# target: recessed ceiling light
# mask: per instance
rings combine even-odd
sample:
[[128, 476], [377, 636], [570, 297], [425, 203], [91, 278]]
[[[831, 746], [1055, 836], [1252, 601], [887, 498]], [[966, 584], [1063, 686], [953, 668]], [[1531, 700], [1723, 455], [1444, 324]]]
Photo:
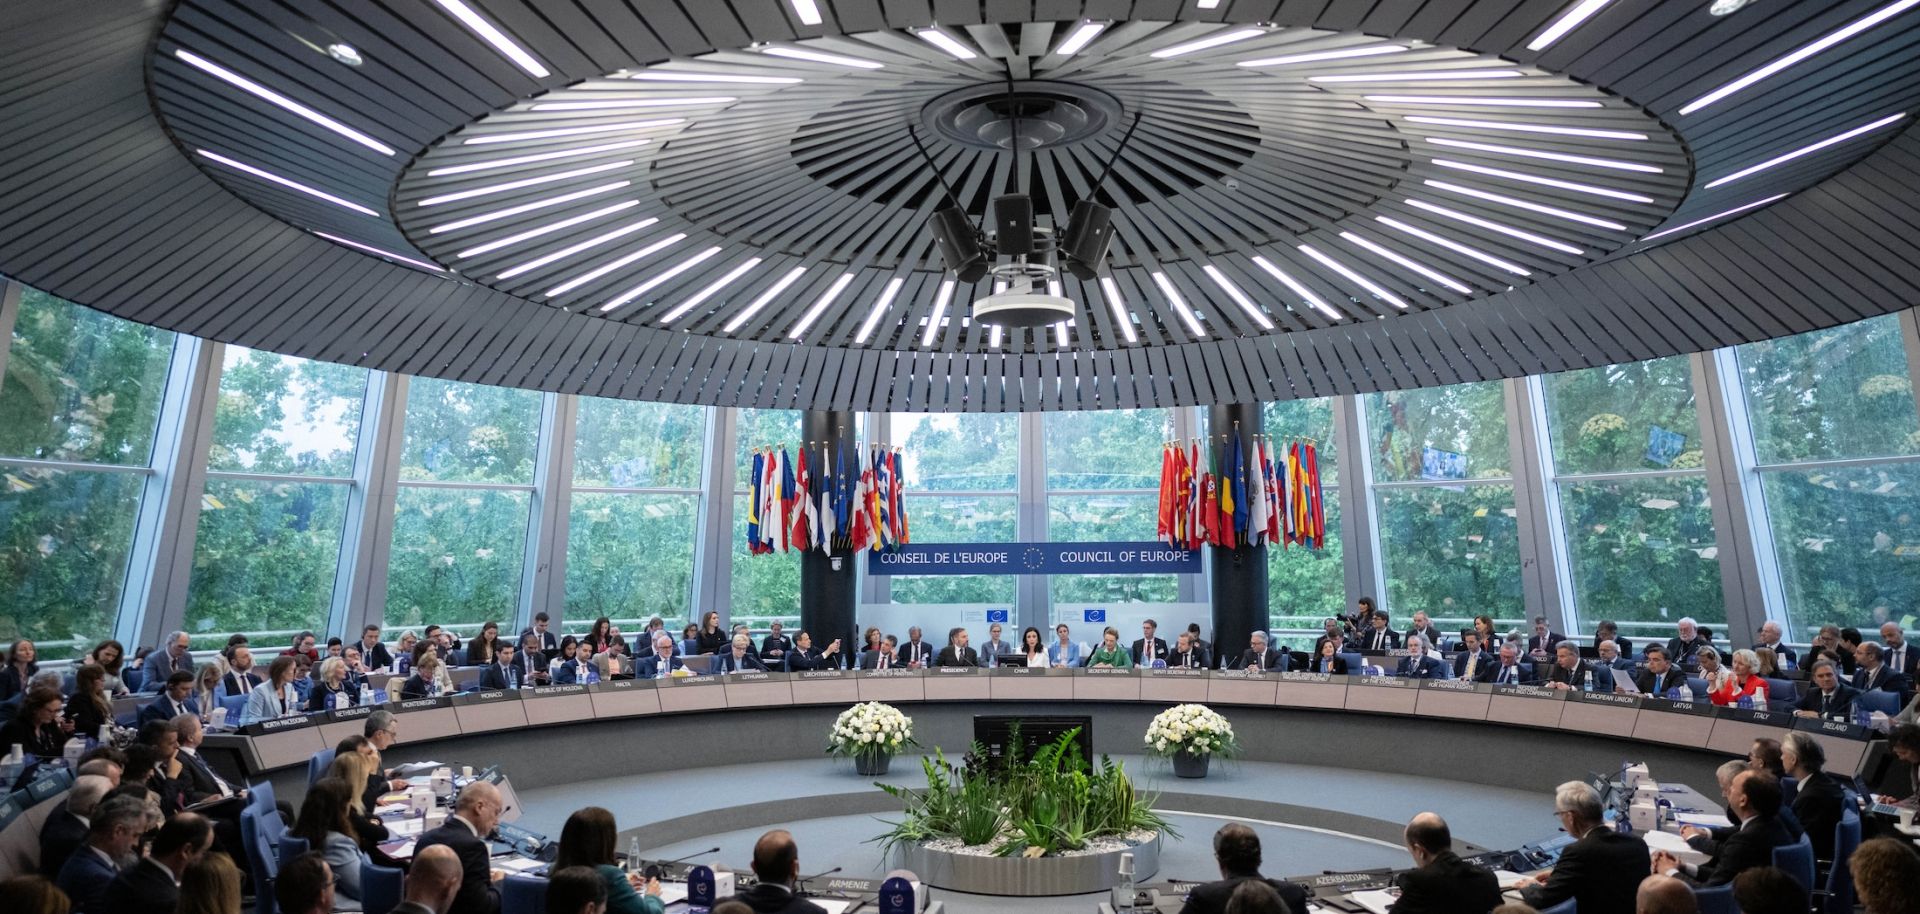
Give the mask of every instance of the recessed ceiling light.
[[1151, 273], [1151, 277], [1169, 303], [1187, 325], [1192, 335], [1198, 338], [1204, 338], [1209, 335], [1201, 325], [1197, 317], [1190, 309], [1170, 279], [1164, 272], [1156, 271]]
[[1269, 33], [1265, 28], [1244, 28], [1227, 31], [1220, 31], [1200, 39], [1171, 46], [1152, 52], [1151, 56], [1157, 59], [1173, 58], [1200, 51], [1263, 36]]
[[650, 217], [612, 230], [552, 252], [497, 274], [496, 280], [505, 280], [558, 261], [641, 230], [658, 222], [657, 218]]
[[1101, 21], [1084, 21], [1078, 25], [1056, 49], [1054, 53], [1063, 56], [1070, 56], [1082, 50], [1096, 37], [1108, 27], [1108, 23]]
[[1920, 0], [1898, 0], [1746, 74], [1690, 102], [1678, 110], [1682, 116], [1691, 114], [1815, 55], [1920, 4]]
[[1427, 179], [1422, 183], [1434, 188], [1544, 214], [1609, 230], [1624, 231], [1629, 230], [1624, 224], [1546, 205], [1451, 183]]
[[1342, 231], [1340, 237], [1377, 255], [1416, 273], [1432, 282], [1465, 295], [1473, 295], [1473, 289], [1432, 268], [1397, 253], [1383, 246], [1350, 231]]
[[820, 25], [824, 21], [815, 0], [789, 0], [797, 18], [805, 25]]
[[1897, 113], [1770, 159], [1707, 183], [1705, 187], [1709, 189], [1727, 184], [1767, 169], [1857, 137], [1902, 120], [1907, 116], [1903, 113]]
[[1713, 0], [1709, 5], [1709, 13], [1716, 17], [1729, 15], [1749, 5], [1754, 0]]
[[425, 207], [525, 188], [608, 171], [633, 165], [633, 160], [623, 160], [589, 167], [464, 190], [423, 199], [415, 205]]
[[239, 74], [184, 49], [176, 49], [175, 56], [182, 61], [253, 95], [379, 153], [389, 156], [398, 154], [395, 149], [361, 132]]
[[1609, 4], [1613, 0], [1579, 0], [1531, 41], [1527, 45], [1528, 50], [1541, 51], [1556, 42]]
[[904, 284], [904, 278], [896, 276], [889, 280], [874, 303], [868, 316], [861, 324], [855, 338], [855, 344], [865, 344], [889, 306]]
[[685, 118], [663, 118], [656, 119], [576, 127], [484, 135], [463, 139], [463, 145], [477, 145], [514, 142], [620, 131], [649, 129], [677, 125], [685, 122]]
[[1197, 0], [1196, 7], [1199, 9], [1214, 9], [1219, 6], [1220, 0]]
[[1493, 79], [1523, 77], [1522, 71], [1512, 70], [1489, 69], [1485, 70], [1416, 71], [1398, 73], [1343, 74], [1308, 77], [1308, 82], [1321, 83], [1416, 82], [1479, 79]]
[[1254, 256], [1252, 262], [1279, 281], [1307, 303], [1334, 321], [1342, 320], [1343, 316], [1303, 284], [1276, 266], [1263, 256]]
[[928, 28], [915, 31], [916, 37], [960, 60], [972, 59], [977, 56], [974, 51], [947, 33], [937, 28]]
[[1298, 245], [1299, 250], [1396, 308], [1404, 310], [1408, 308], [1407, 303], [1382, 287], [1309, 245]]
[[466, 259], [536, 238], [637, 206], [639, 200], [628, 200], [501, 238], [458, 252], [456, 259]]
[[1552, 108], [1597, 108], [1604, 107], [1601, 102], [1592, 100], [1542, 98], [1506, 98], [1463, 96], [1373, 95], [1366, 95], [1364, 100], [1393, 104], [1425, 104], [1459, 106]]
[[1476, 129], [1494, 130], [1637, 141], [1643, 141], [1650, 138], [1644, 133], [1551, 125], [1490, 121], [1418, 115], [1410, 115], [1402, 118], [1408, 122]]
[[1070, 347], [1070, 343], [1067, 326], [1072, 322], [1068, 321], [1063, 321], [1053, 325], [1056, 348], [1065, 349]]
[[641, 295], [689, 270], [720, 252], [722, 248], [715, 246], [706, 249], [661, 273], [644, 281], [613, 299], [599, 306], [598, 310], [604, 313], [634, 300]]
[[688, 236], [684, 233], [675, 233], [638, 249], [630, 253], [552, 288], [543, 293], [545, 297], [550, 298], [567, 293], [612, 272], [678, 243]]
[[1691, 228], [1772, 203], [1789, 196], [1789, 193], [1781, 193], [1674, 227], [1650, 234], [1641, 238], [1639, 242], [1644, 242]]
[[439, 234], [471, 227], [608, 192], [630, 186], [631, 182], [623, 180], [532, 202], [435, 226], [429, 229], [429, 234]]
[[877, 61], [843, 55], [833, 54], [810, 49], [781, 46], [762, 47], [761, 52], [773, 56], [860, 69], [876, 70], [884, 68], [884, 64]]
[[1245, 60], [1237, 64], [1242, 67], [1270, 67], [1331, 60], [1376, 56], [1406, 51], [1409, 48], [1399, 45], [1373, 45], [1367, 46]]
[[199, 155], [237, 170], [354, 211], [377, 218], [380, 214], [376, 210], [248, 164], [202, 149], [197, 149]]
[[941, 284], [937, 292], [933, 308], [920, 342], [922, 348], [929, 348], [937, 334], [955, 287], [954, 280], [945, 280]]
[[1578, 256], [1584, 255], [1584, 249], [1533, 233], [1416, 199], [1406, 199], [1406, 203], [1411, 206], [1449, 218], [1532, 243], [1536, 245]]
[[802, 339], [807, 331], [833, 302], [842, 294], [855, 278], [855, 273], [847, 272], [840, 275], [789, 330], [788, 337], [796, 341]]
[[364, 58], [357, 49], [343, 42], [334, 42], [326, 46], [325, 50], [329, 57], [340, 63], [354, 67], [361, 66], [364, 62]]
[[743, 310], [723, 326], [722, 333], [732, 334], [774, 298], [780, 294], [807, 272], [807, 267], [797, 266], [787, 272], [784, 276], [758, 296]]
[[1405, 233], [1522, 277], [1528, 277], [1532, 274], [1522, 266], [1486, 253], [1479, 250], [1425, 230], [1389, 217], [1377, 216], [1375, 220]]
[[1543, 159], [1595, 167], [1655, 174], [1664, 173], [1659, 167], [1626, 161], [1475, 142], [1436, 137], [1424, 137], [1427, 142], [1437, 145], [1511, 156]]
[[1222, 271], [1212, 264], [1202, 266], [1203, 272], [1239, 307], [1264, 330], [1273, 330], [1275, 325]]
[[1000, 325], [992, 325], [989, 344], [990, 348], [997, 349], [1002, 348], [1003, 336], [1003, 327]]
[[482, 17], [461, 0], [434, 0], [455, 18], [534, 78], [545, 78], [551, 74], [542, 64], [499, 29]]
[[647, 139], [628, 141], [540, 153], [432, 169], [427, 173], [431, 177], [435, 177], [514, 167], [532, 163], [590, 156], [613, 151], [633, 148], [650, 143]]
[[438, 265], [403, 256], [372, 246], [324, 232], [312, 231], [314, 235], [342, 245], [354, 248], [398, 262], [413, 266], [433, 272], [446, 272], [446, 268]]
[[679, 107], [728, 104], [737, 101], [737, 97], [725, 96], [690, 97], [568, 101], [536, 103], [529, 110], [538, 111], [613, 110]]
[[1110, 277], [1100, 277], [1099, 284], [1117, 325], [1122, 331], [1128, 343], [1137, 343], [1137, 336], [1123, 299], [1115, 281]]
[[803, 83], [803, 78], [778, 76], [659, 70], [642, 70], [628, 74], [629, 79], [645, 81], [715, 83], [728, 84], [765, 84], [772, 85]]
[[1528, 183], [1550, 186], [1582, 193], [1639, 203], [1655, 203], [1654, 199], [1644, 195], [1522, 173], [1441, 159], [1433, 159], [1435, 165]]

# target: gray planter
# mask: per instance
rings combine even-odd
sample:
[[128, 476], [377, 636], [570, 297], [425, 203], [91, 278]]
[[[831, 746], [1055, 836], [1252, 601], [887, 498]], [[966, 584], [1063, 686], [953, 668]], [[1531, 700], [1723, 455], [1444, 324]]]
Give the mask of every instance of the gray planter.
[[1158, 867], [1161, 839], [1157, 834], [1150, 841], [1122, 850], [1077, 856], [1032, 858], [979, 856], [932, 850], [918, 844], [900, 846], [900, 866], [917, 874], [925, 884], [954, 891], [988, 895], [1033, 897], [1081, 894], [1107, 891], [1120, 882], [1118, 870], [1121, 853], [1130, 852], [1134, 855], [1135, 874], [1131, 878], [1136, 884], [1150, 881]]
[[1171, 756], [1172, 766], [1174, 772], [1177, 777], [1189, 779], [1201, 779], [1207, 776], [1211, 754], [1196, 754], [1183, 751]]
[[860, 754], [854, 756], [857, 775], [874, 777], [887, 775], [891, 759], [891, 753], [883, 752]]

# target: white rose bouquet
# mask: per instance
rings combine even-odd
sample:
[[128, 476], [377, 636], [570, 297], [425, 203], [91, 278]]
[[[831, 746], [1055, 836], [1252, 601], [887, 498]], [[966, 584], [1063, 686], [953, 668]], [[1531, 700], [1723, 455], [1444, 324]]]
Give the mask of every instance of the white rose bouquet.
[[1170, 757], [1184, 752], [1190, 755], [1231, 757], [1237, 750], [1237, 741], [1232, 727], [1225, 717], [1201, 704], [1181, 704], [1163, 711], [1154, 718], [1145, 734], [1145, 744], [1150, 754], [1162, 757]]
[[829, 735], [828, 753], [835, 757], [863, 757], [884, 754], [893, 755], [915, 744], [911, 719], [892, 706], [878, 702], [867, 702], [852, 706], [838, 716]]

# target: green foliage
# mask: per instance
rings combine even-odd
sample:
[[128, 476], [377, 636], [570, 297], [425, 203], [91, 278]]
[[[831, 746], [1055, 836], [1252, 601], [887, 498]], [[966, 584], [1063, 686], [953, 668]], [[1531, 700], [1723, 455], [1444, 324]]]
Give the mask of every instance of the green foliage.
[[1338, 488], [1339, 456], [1333, 432], [1332, 398], [1316, 398], [1269, 403], [1262, 406], [1265, 432], [1275, 438], [1276, 471], [1287, 437], [1314, 438], [1322, 486], [1327, 538], [1323, 548], [1316, 550], [1299, 547], [1272, 546], [1268, 547], [1269, 629], [1299, 628], [1316, 629], [1324, 617], [1344, 611], [1348, 601], [1345, 588]]
[[1509, 438], [1502, 381], [1491, 381], [1366, 395], [1368, 440], [1373, 451], [1374, 475], [1378, 481], [1408, 481], [1422, 478], [1422, 450], [1427, 447], [1467, 456], [1467, 478], [1502, 478], [1510, 476]]
[[786, 446], [790, 453], [801, 446], [801, 412], [792, 410], [742, 409], [738, 411], [738, 428], [735, 464], [737, 494], [734, 503], [734, 527], [731, 538], [731, 619], [760, 629], [776, 619], [792, 629], [799, 625], [799, 555], [791, 553], [752, 555], [746, 546], [748, 478], [753, 448]]
[[[1015, 539], [1017, 507], [1016, 488], [1019, 424], [1017, 414], [894, 414], [891, 418], [894, 441], [902, 447], [909, 493], [971, 492], [1006, 492], [1005, 496], [973, 494], [919, 494], [909, 499], [912, 540], [917, 543], [1011, 542]], [[995, 603], [1011, 605], [1018, 583], [1010, 576], [896, 576], [890, 579], [894, 603]]]

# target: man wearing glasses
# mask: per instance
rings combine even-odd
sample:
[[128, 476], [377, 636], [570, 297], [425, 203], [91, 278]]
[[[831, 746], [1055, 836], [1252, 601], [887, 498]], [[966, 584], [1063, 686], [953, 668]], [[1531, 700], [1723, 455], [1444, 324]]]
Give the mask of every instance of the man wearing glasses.
[[1563, 830], [1576, 841], [1564, 849], [1555, 868], [1537, 875], [1534, 883], [1521, 887], [1524, 902], [1541, 910], [1573, 898], [1582, 914], [1634, 914], [1635, 892], [1649, 861], [1649, 849], [1638, 836], [1620, 833], [1606, 824], [1599, 793], [1587, 783], [1571, 781], [1558, 786], [1555, 795], [1555, 814]]

